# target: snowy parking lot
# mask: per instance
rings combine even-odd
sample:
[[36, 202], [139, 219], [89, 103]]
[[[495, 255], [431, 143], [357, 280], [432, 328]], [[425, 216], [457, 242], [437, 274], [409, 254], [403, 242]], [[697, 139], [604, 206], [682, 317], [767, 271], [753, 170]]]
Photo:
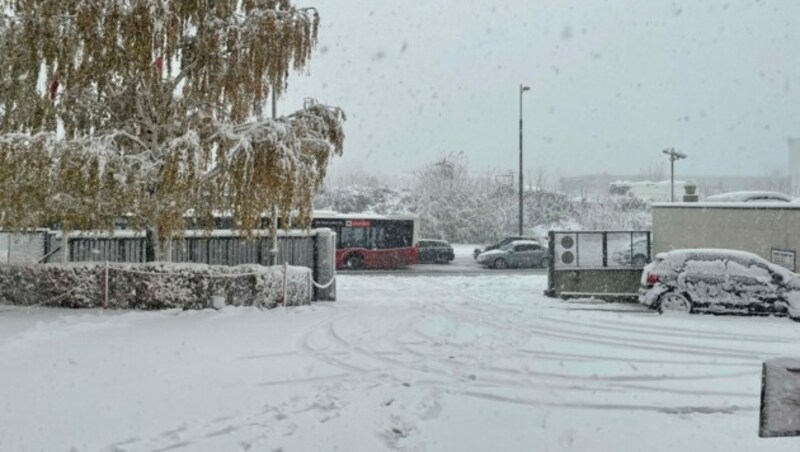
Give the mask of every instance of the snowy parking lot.
[[547, 280], [544, 275], [497, 274], [468, 276], [408, 277], [342, 275], [338, 283], [338, 302], [288, 309], [226, 308], [220, 311], [102, 312], [0, 306], [0, 450], [151, 451], [181, 450], [350, 451], [404, 450], [411, 451], [642, 451], [798, 451], [798, 439], [761, 439], [757, 438], [761, 362], [770, 357], [800, 355], [800, 324], [785, 319], [654, 314], [638, 305], [554, 301], [542, 295]]

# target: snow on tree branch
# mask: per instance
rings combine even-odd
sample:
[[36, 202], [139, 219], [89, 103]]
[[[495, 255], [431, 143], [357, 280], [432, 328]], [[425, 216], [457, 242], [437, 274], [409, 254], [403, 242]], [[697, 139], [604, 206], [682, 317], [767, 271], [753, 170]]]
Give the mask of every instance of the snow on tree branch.
[[0, 206], [3, 227], [33, 227], [55, 222], [66, 228], [109, 227], [122, 213], [137, 225], [166, 234], [184, 227], [184, 215], [189, 209], [206, 215], [215, 210], [233, 210], [241, 229], [249, 229], [263, 212], [277, 209], [284, 217], [299, 211], [301, 221], [307, 218], [313, 194], [320, 187], [330, 158], [342, 154], [344, 114], [339, 109], [310, 101], [299, 112], [274, 120], [261, 117], [270, 90], [283, 93], [290, 72], [305, 70], [317, 41], [319, 16], [315, 8], [297, 8], [288, 0], [226, 0], [204, 1], [131, 0], [33, 0], [25, 2], [0, 0], [5, 16], [0, 22], [0, 49], [6, 57], [0, 72]]

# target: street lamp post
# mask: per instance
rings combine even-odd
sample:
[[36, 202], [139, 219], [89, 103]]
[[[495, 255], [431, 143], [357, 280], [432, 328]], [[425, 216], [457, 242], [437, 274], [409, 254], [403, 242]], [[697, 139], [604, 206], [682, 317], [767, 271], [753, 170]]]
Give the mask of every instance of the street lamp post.
[[[272, 239], [271, 237], [272, 246], [270, 252], [270, 264], [274, 266], [278, 265], [278, 216], [277, 209], [273, 207], [272, 218]], [[273, 84], [271, 87], [271, 116], [273, 120], [277, 120], [277, 94]]]
[[671, 175], [670, 183], [671, 197], [671, 202], [674, 202], [674, 163], [676, 160], [683, 159], [687, 158], [687, 155], [683, 153], [677, 151], [673, 148], [668, 148], [661, 151], [665, 154], [669, 156], [671, 169], [670, 167]]
[[523, 116], [522, 101], [523, 93], [530, 90], [530, 87], [520, 84], [519, 93], [519, 235], [523, 236], [523, 167]]

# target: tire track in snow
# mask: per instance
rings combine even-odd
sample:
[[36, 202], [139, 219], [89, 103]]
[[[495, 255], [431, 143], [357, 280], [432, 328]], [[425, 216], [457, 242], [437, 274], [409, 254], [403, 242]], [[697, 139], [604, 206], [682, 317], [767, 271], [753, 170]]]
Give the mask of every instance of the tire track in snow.
[[785, 339], [778, 341], [769, 338], [755, 337], [749, 337], [737, 335], [699, 331], [683, 331], [679, 332], [667, 330], [663, 330], [656, 332], [651, 331], [649, 328], [642, 326], [635, 327], [631, 326], [626, 327], [622, 326], [612, 326], [601, 323], [541, 316], [539, 319], [554, 323], [559, 323], [581, 327], [626, 333], [640, 334], [648, 336], [689, 338], [694, 339], [706, 339], [718, 341], [732, 342], [753, 343], [773, 344], [777, 342], [792, 343]]
[[[748, 375], [752, 372], [743, 372], [681, 376], [667, 375], [602, 376], [581, 376], [537, 371], [509, 369], [477, 365], [451, 360], [442, 359], [441, 353], [427, 354], [415, 350], [406, 342], [399, 341], [400, 336], [408, 334], [408, 330], [404, 328], [391, 335], [403, 350], [415, 356], [417, 364], [436, 360], [441, 365], [460, 370], [462, 374], [477, 375], [472, 382], [467, 382], [475, 395], [475, 389], [482, 388], [489, 390], [506, 389], [521, 389], [528, 390], [541, 389], [588, 393], [625, 393], [635, 385], [617, 384], [621, 382], [645, 382], [711, 380], [723, 378], [733, 378]], [[361, 346], [355, 345], [337, 331], [336, 322], [342, 319], [336, 319], [328, 324], [328, 330], [332, 337], [342, 346], [355, 351], [363, 355], [388, 364], [451, 379], [460, 384], [466, 383], [453, 372], [426, 365], [420, 365], [390, 358], [385, 353], [377, 354]], [[652, 411], [661, 411], [692, 412], [696, 411], [717, 412], [728, 412], [730, 407], [689, 407], [647, 406], [607, 403], [588, 404], [587, 407], [625, 409], [631, 406]], [[688, 391], [657, 388], [639, 385], [638, 389], [655, 393], [664, 393], [689, 394], [714, 398], [723, 397], [727, 398], [734, 397], [752, 398], [749, 394], [719, 391]], [[471, 392], [452, 385], [433, 382], [434, 385], [443, 387], [449, 392], [458, 394]], [[541, 378], [581, 382], [587, 385], [535, 381]], [[536, 405], [553, 406], [565, 406], [560, 402], [545, 402], [537, 401]], [[405, 321], [404, 326], [417, 323], [415, 318]], [[493, 399], [503, 398], [494, 394], [485, 394], [485, 397]], [[500, 378], [497, 374], [516, 378]], [[573, 407], [580, 407], [580, 404], [567, 404]], [[414, 332], [423, 337], [419, 331]]]
[[761, 362], [766, 358], [779, 356], [780, 353], [765, 352], [760, 354], [739, 351], [734, 349], [708, 346], [704, 344], [700, 347], [695, 347], [691, 344], [678, 344], [665, 341], [646, 339], [638, 339], [632, 343], [630, 337], [623, 337], [605, 334], [589, 333], [550, 326], [543, 324], [536, 324], [536, 319], [526, 319], [528, 323], [521, 325], [514, 323], [503, 325], [485, 319], [492, 311], [469, 306], [469, 309], [473, 311], [472, 315], [463, 311], [455, 312], [448, 309], [444, 310], [449, 314], [490, 328], [503, 330], [508, 328], [520, 333], [565, 340], [574, 342], [617, 346], [625, 348], [693, 355], [755, 360]]

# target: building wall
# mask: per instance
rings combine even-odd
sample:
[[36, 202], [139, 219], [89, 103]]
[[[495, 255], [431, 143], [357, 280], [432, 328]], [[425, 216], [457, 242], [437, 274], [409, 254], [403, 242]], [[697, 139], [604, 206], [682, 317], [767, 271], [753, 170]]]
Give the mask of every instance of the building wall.
[[726, 203], [731, 205], [722, 207], [719, 203], [707, 204], [701, 203], [679, 204], [654, 204], [653, 209], [653, 236], [655, 253], [684, 248], [718, 248], [742, 250], [754, 253], [768, 260], [773, 261], [772, 250], [783, 250], [797, 253], [800, 249], [800, 205], [788, 204], [770, 205], [766, 204]]
[[45, 243], [45, 234], [42, 232], [20, 233], [0, 232], [0, 263], [31, 264], [38, 262], [44, 255]]

